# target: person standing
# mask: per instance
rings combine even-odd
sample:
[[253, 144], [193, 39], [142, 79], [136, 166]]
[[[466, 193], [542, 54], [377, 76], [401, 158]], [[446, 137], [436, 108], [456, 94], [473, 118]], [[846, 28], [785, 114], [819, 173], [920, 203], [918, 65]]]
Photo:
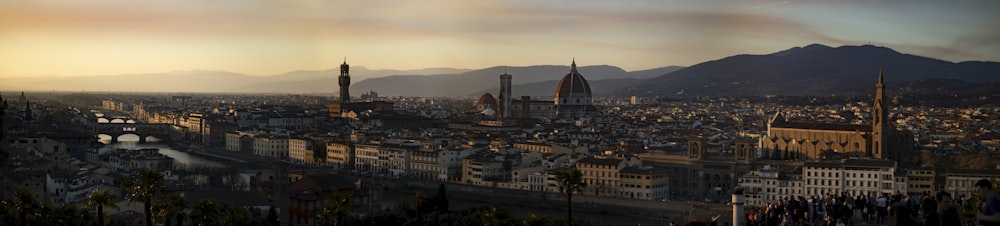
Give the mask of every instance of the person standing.
[[976, 215], [976, 219], [981, 226], [1000, 226], [1000, 198], [993, 190], [993, 183], [987, 179], [983, 179], [974, 184], [979, 196], [983, 201], [981, 208], [981, 212]]
[[[953, 200], [948, 192], [942, 191], [936, 194], [935, 200], [926, 204], [930, 209], [925, 218], [925, 226], [938, 226], [957, 225], [961, 225], [961, 221]], [[925, 199], [930, 199], [929, 197]]]
[[883, 193], [876, 201], [877, 209], [877, 223], [879, 224], [883, 224], [888, 212], [887, 210], [888, 194]]

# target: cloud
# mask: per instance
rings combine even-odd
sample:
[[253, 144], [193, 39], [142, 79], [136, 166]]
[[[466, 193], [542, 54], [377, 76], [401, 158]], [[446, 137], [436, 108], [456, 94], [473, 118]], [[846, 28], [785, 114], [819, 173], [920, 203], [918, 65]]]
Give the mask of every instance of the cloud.
[[792, 2], [790, 1], [781, 1], [779, 2], [775, 2], [759, 5], [748, 7], [740, 9], [740, 11], [743, 11], [756, 10], [770, 7], [782, 5], [787, 4]]

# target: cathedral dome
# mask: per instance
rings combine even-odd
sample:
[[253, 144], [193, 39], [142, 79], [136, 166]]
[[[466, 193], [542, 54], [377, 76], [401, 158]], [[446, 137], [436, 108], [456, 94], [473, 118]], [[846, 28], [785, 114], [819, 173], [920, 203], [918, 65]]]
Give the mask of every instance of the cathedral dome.
[[589, 84], [577, 70], [576, 68], [575, 59], [573, 63], [572, 63], [570, 71], [564, 76], [562, 78], [556, 86], [555, 95], [556, 98], [568, 98], [572, 96], [580, 97], [591, 98], [591, 90]]
[[487, 94], [482, 95], [476, 103], [477, 106], [483, 105], [496, 106], [497, 104], [497, 100], [489, 93], [485, 93]]
[[494, 109], [494, 112], [498, 104], [497, 100], [489, 93], [487, 93], [483, 95], [476, 101], [475, 105], [478, 112], [482, 112], [487, 109]]

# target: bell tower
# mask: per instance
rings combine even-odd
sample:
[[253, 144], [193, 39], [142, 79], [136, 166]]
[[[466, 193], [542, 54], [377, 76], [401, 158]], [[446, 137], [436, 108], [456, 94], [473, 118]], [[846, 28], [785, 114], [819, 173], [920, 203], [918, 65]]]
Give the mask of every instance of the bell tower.
[[341, 106], [350, 102], [350, 96], [349, 89], [350, 83], [349, 66], [346, 62], [346, 57], [344, 63], [340, 65], [340, 73], [338, 81], [340, 88], [340, 100]]
[[887, 141], [886, 136], [886, 129], [888, 125], [886, 120], [887, 116], [884, 100], [884, 87], [883, 78], [884, 78], [881, 68], [880, 70], [876, 86], [877, 90], [874, 99], [872, 112], [873, 116], [872, 123], [872, 147], [870, 151], [869, 156], [876, 158], [881, 159], [885, 156], [886, 146], [885, 142]]

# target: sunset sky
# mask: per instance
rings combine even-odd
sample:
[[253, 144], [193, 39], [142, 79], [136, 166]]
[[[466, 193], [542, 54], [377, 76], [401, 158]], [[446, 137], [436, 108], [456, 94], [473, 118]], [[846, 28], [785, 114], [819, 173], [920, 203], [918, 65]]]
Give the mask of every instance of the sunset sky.
[[902, 52], [954, 61], [981, 60], [1000, 61], [1000, 0], [964, 1], [919, 0], [915, 1], [843, 0], [779, 1], [738, 0], [640, 1], [502, 1], [482, 0], [428, 1], [210, 0], [98, 0], [76, 1], [54, 0], [0, 0], [0, 77], [104, 75], [163, 72], [182, 70], [220, 70], [255, 75], [273, 75], [295, 70], [320, 70], [337, 67], [346, 56], [349, 63], [375, 69], [413, 69], [433, 67], [480, 68], [491, 66], [566, 65], [574, 57], [580, 65], [615, 65], [631, 71], [671, 65], [687, 66], [736, 54], [764, 54], [813, 43], [835, 46], [871, 44], [889, 47]]

